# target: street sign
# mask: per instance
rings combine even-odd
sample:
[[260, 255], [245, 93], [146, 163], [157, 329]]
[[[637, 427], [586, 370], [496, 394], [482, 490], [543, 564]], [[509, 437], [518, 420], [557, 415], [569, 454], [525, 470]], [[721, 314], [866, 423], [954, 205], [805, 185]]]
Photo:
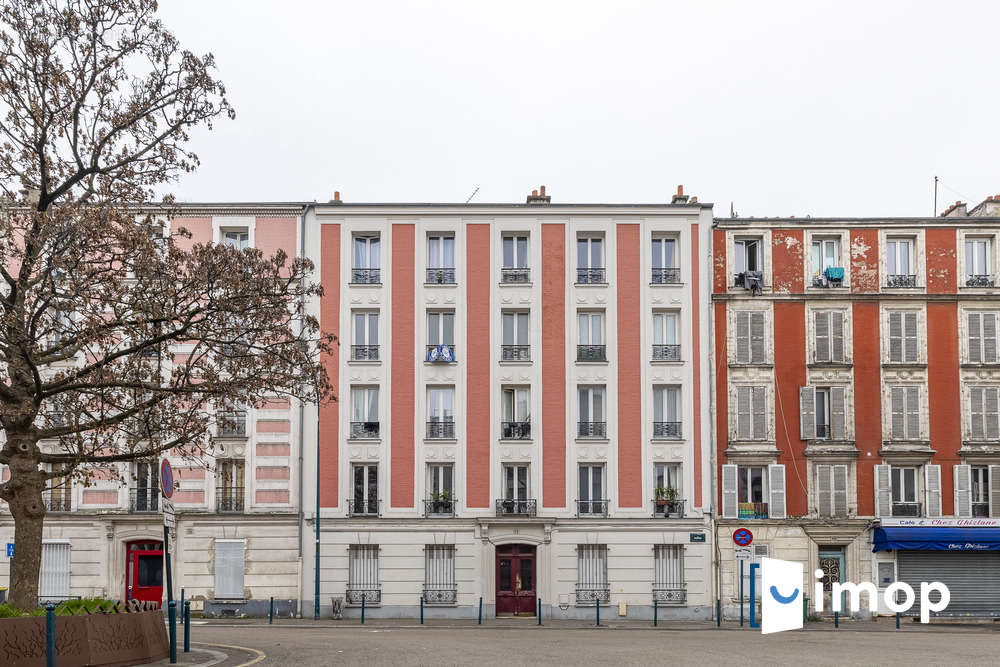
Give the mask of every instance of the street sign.
[[7, 547], [6, 552], [8, 558], [13, 558], [14, 556], [14, 543], [7, 543]]
[[751, 547], [747, 546], [734, 546], [734, 553], [736, 561], [750, 561], [752, 558], [752, 551]]
[[702, 543], [706, 542], [706, 537], [705, 533], [689, 533], [689, 539], [691, 543]]
[[160, 475], [161, 489], [164, 496], [168, 499], [172, 497], [174, 490], [174, 479], [171, 465], [167, 459], [164, 459], [161, 464], [160, 469]]
[[176, 527], [175, 509], [173, 503], [169, 500], [164, 500], [162, 504], [162, 509], [164, 526], [170, 528]]
[[753, 540], [753, 536], [750, 530], [743, 528], [738, 528], [733, 534], [733, 541], [740, 546], [747, 546], [751, 544]]

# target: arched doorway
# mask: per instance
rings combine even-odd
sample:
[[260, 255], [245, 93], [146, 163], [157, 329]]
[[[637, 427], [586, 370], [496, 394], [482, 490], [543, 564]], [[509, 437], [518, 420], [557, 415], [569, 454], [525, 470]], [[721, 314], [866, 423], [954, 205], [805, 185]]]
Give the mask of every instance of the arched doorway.
[[524, 544], [511, 544], [496, 546], [496, 615], [531, 616], [536, 615], [536, 546]]
[[161, 602], [163, 595], [163, 576], [164, 562], [162, 541], [140, 540], [126, 543], [126, 598], [145, 601]]

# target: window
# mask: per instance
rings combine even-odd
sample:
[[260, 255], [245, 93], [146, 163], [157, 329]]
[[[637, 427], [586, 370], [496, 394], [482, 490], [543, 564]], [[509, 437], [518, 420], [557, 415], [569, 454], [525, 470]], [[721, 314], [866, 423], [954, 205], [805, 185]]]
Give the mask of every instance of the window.
[[841, 363], [845, 361], [844, 328], [844, 311], [815, 311], [814, 316], [814, 360], [818, 363]]
[[216, 504], [218, 512], [241, 512], [244, 508], [245, 471], [245, 462], [241, 459], [226, 459], [217, 462], [217, 495]]
[[886, 244], [887, 287], [916, 287], [916, 277], [913, 265], [913, 250], [914, 242], [912, 238], [888, 238]]
[[656, 463], [654, 467], [654, 478], [653, 483], [655, 516], [676, 517], [682, 517], [684, 512], [684, 502], [681, 491], [680, 464], [672, 463]]
[[878, 588], [886, 588], [890, 585], [895, 582], [895, 562], [877, 562]]
[[654, 554], [653, 599], [661, 603], [677, 605], [683, 605], [686, 601], [686, 587], [684, 579], [683, 545], [671, 544], [669, 545], [654, 545]]
[[[73, 483], [72, 478], [68, 476], [51, 478], [48, 482], [45, 501], [46, 510], [50, 512], [66, 512], [71, 511], [72, 507]], [[47, 466], [50, 472], [55, 466]]]
[[970, 439], [976, 441], [997, 440], [1000, 436], [1000, 387], [990, 386], [988, 387], [970, 387], [969, 391], [970, 403]]
[[[839, 248], [840, 240], [835, 238], [813, 239], [811, 246], [811, 261], [813, 285], [825, 287], [831, 284], [840, 284], [843, 280], [843, 266], [840, 260]], [[828, 271], [828, 269], [835, 269], [835, 271]]]
[[818, 512], [821, 517], [846, 517], [848, 512], [847, 501], [848, 465], [832, 465], [820, 464], [816, 466], [817, 487], [817, 504]]
[[159, 467], [154, 460], [137, 462], [134, 465], [134, 484], [131, 490], [130, 509], [136, 512], [153, 512], [159, 510]]
[[594, 515], [607, 516], [607, 502], [604, 497], [604, 465], [588, 464], [581, 464], [578, 469], [579, 477], [579, 488], [578, 515]]
[[997, 363], [997, 331], [996, 312], [969, 312], [967, 316], [968, 332], [968, 363]]
[[610, 590], [607, 572], [607, 546], [595, 544], [582, 544], [577, 546], [578, 564], [578, 575], [576, 589], [576, 601], [578, 605], [588, 605], [592, 606], [597, 603], [610, 603]]
[[237, 230], [227, 230], [223, 231], [223, 244], [227, 247], [233, 248], [237, 250], [245, 250], [249, 244], [249, 232], [245, 229], [239, 229]]
[[847, 439], [845, 411], [845, 387], [800, 387], [800, 436], [803, 440], [824, 439], [842, 440]]
[[427, 265], [427, 275], [426, 282], [433, 284], [455, 284], [455, 236], [434, 235], [428, 236]]
[[652, 360], [657, 361], [679, 361], [681, 357], [678, 336], [679, 327], [678, 326], [679, 316], [678, 312], [658, 312], [653, 314], [653, 349]]
[[747, 465], [726, 464], [722, 465], [722, 513], [724, 518], [758, 519], [767, 518], [785, 518], [785, 466], [781, 464], [761, 465]]
[[438, 438], [451, 439], [455, 438], [454, 409], [454, 387], [430, 387], [428, 391], [428, 413], [427, 438]]
[[577, 283], [594, 284], [607, 282], [603, 261], [603, 237], [578, 237], [577, 244]]
[[452, 464], [428, 464], [427, 469], [427, 493], [428, 497], [425, 501], [425, 511], [426, 515], [454, 516], [454, 492], [453, 475], [454, 469]]
[[762, 271], [762, 264], [761, 251], [762, 241], [760, 237], [750, 238], [736, 239], [734, 243], [734, 265], [735, 273], [740, 274], [746, 272], [758, 272]]
[[376, 235], [358, 235], [354, 237], [354, 250], [352, 274], [351, 282], [355, 284], [381, 284], [380, 269], [380, 237]]
[[919, 511], [913, 514], [908, 514], [904, 506], [917, 504], [917, 467], [909, 467], [891, 466], [891, 492], [893, 507], [893, 515], [900, 516], [912, 515], [918, 517]]
[[366, 603], [380, 603], [381, 598], [379, 566], [379, 545], [364, 544], [364, 545], [349, 545], [349, 566], [347, 594], [347, 604], [360, 605], [363, 599]]
[[651, 243], [652, 261], [652, 273], [651, 282], [656, 284], [680, 283], [680, 273], [676, 247], [678, 242], [673, 238], [654, 238]]
[[529, 320], [529, 312], [520, 312], [504, 311], [501, 316], [502, 324], [502, 338], [501, 361], [530, 361]]
[[767, 422], [767, 388], [762, 386], [739, 386], [735, 388], [736, 398], [736, 439], [741, 441], [766, 440], [768, 435]]
[[380, 433], [379, 414], [378, 406], [379, 400], [379, 387], [352, 387], [351, 391], [352, 409], [352, 416], [350, 438], [360, 439], [378, 438]]
[[743, 364], [761, 364], [766, 363], [765, 331], [766, 325], [766, 313], [762, 311], [740, 311], [735, 313], [736, 363]]
[[528, 267], [528, 237], [524, 235], [505, 235], [502, 239], [502, 271], [501, 278], [503, 283], [526, 283], [530, 281], [530, 271]]
[[606, 361], [606, 349], [604, 341], [604, 312], [578, 312], [578, 330], [577, 361]]
[[675, 386], [658, 386], [653, 388], [653, 410], [654, 414], [653, 431], [653, 438], [682, 438], [682, 433], [680, 411], [680, 388]]
[[971, 466], [971, 494], [972, 516], [977, 517], [986, 517], [990, 516], [990, 501], [989, 494], [990, 490], [989, 477], [989, 466]]
[[890, 422], [891, 428], [891, 439], [900, 441], [911, 440], [919, 440], [921, 435], [920, 428], [920, 386], [896, 386], [890, 388], [891, 418]]
[[[876, 517], [888, 516], [915, 517], [921, 516], [921, 506], [918, 487], [921, 471], [923, 476], [923, 492], [925, 504], [925, 517], [941, 517], [941, 466], [936, 464], [926, 464], [921, 467], [913, 466], [894, 466], [886, 464], [875, 464], [874, 469], [875, 495], [876, 501]], [[961, 482], [959, 489], [964, 485], [964, 491], [968, 494], [969, 487]], [[961, 511], [961, 500], [957, 511]]]
[[535, 500], [529, 498], [529, 466], [525, 464], [505, 464], [502, 469], [502, 489], [503, 497], [497, 501], [497, 515], [521, 515], [534, 516], [536, 509]]
[[354, 343], [351, 350], [351, 359], [355, 361], [379, 361], [379, 312], [356, 312], [353, 315], [354, 333]]
[[428, 311], [427, 316], [427, 361], [434, 361], [453, 362], [455, 358], [455, 333], [455, 312], [448, 312]]
[[606, 428], [604, 404], [604, 386], [586, 386], [578, 388], [579, 406], [579, 414], [578, 437], [595, 437], [602, 438], [606, 437]]
[[43, 540], [38, 589], [38, 595], [41, 601], [52, 601], [56, 602], [68, 599], [70, 595], [71, 547], [70, 542]]
[[354, 464], [353, 469], [353, 497], [350, 504], [349, 511], [351, 516], [377, 515], [379, 511], [378, 476], [378, 468], [376, 464]]
[[245, 438], [247, 434], [247, 412], [245, 406], [231, 401], [226, 401], [218, 406], [218, 412], [217, 416], [219, 437], [240, 438]]
[[761, 503], [766, 502], [766, 475], [767, 471], [765, 466], [741, 466], [739, 470], [739, 503]]
[[994, 279], [991, 273], [991, 238], [981, 238], [967, 237], [965, 243], [965, 260], [966, 286], [981, 287], [991, 287], [994, 283]]
[[530, 423], [530, 403], [529, 389], [525, 387], [505, 387], [502, 391], [502, 402], [503, 420], [501, 426], [501, 439], [527, 439], [531, 438]]
[[426, 545], [424, 550], [425, 562], [424, 603], [429, 604], [455, 604], [457, 600], [457, 588], [455, 576], [455, 545]]
[[889, 362], [894, 363], [916, 363], [918, 359], [919, 342], [918, 331], [918, 311], [893, 311], [888, 314], [889, 324]]
[[214, 594], [216, 599], [243, 599], [245, 595], [244, 585], [245, 563], [245, 539], [220, 539], [216, 538], [214, 542], [215, 549], [214, 560]]

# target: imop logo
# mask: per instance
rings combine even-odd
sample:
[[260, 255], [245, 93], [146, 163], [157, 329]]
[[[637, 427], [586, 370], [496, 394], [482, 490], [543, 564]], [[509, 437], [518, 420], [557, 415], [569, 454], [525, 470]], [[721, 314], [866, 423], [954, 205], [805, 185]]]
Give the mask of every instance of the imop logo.
[[761, 599], [761, 633], [766, 634], [795, 629], [803, 628], [803, 594], [802, 590], [804, 569], [803, 564], [765, 557], [761, 561], [762, 586]]

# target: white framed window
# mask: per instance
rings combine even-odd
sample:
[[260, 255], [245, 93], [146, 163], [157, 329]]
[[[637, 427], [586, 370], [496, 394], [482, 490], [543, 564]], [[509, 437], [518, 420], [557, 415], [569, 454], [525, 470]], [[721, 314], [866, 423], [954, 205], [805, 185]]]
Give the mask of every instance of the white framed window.
[[970, 435], [972, 440], [983, 441], [1000, 439], [1000, 387], [994, 386], [974, 386], [969, 388], [969, 417]]
[[826, 277], [826, 270], [829, 268], [839, 268], [843, 267], [840, 257], [840, 238], [813, 238], [811, 245], [811, 261], [812, 273], [814, 281]]
[[819, 363], [841, 363], [845, 361], [845, 321], [844, 312], [839, 310], [831, 311], [814, 311], [813, 316], [814, 332], [814, 362]]
[[975, 284], [976, 278], [992, 280], [991, 267], [992, 239], [985, 237], [965, 237], [965, 269], [967, 284]]
[[455, 313], [451, 311], [427, 311], [427, 342], [428, 346], [434, 346], [445, 345], [453, 347], [455, 343]]
[[971, 493], [972, 515], [979, 517], [990, 515], [989, 509], [990, 495], [989, 466], [971, 466], [970, 472], [971, 476]]
[[249, 244], [249, 231], [245, 228], [237, 229], [222, 230], [222, 238], [224, 246], [233, 248], [237, 250], [244, 250], [248, 248]]
[[503, 311], [501, 315], [502, 337], [501, 361], [525, 361], [530, 360], [530, 314], [526, 311]]
[[244, 599], [245, 595], [244, 583], [245, 569], [245, 553], [246, 543], [245, 539], [226, 539], [216, 538], [214, 542], [214, 596], [218, 599]]
[[160, 493], [159, 484], [159, 465], [155, 460], [140, 461], [133, 463], [133, 473], [134, 481], [130, 501], [132, 509], [136, 511], [154, 511], [158, 509]]
[[578, 436], [583, 437], [606, 437], [605, 387], [601, 386], [582, 386], [578, 388], [579, 410], [579, 425]]
[[755, 272], [763, 272], [762, 249], [763, 244], [761, 237], [749, 237], [747, 238], [738, 238], [734, 240], [734, 270], [737, 274], [750, 271]]
[[579, 500], [578, 509], [580, 514], [605, 514], [607, 510], [604, 486], [604, 466], [600, 464], [582, 464], [578, 466]]
[[763, 386], [737, 386], [735, 390], [736, 420], [736, 439], [743, 441], [766, 440], [768, 436], [768, 428], [767, 423], [768, 413], [767, 388]]
[[915, 274], [913, 256], [914, 240], [911, 238], [893, 238], [891, 237], [886, 239], [886, 262], [887, 274], [890, 276], [910, 276]]
[[824, 439], [842, 440], [847, 439], [845, 387], [800, 387], [800, 436], [803, 440]]
[[505, 464], [502, 469], [503, 477], [503, 486], [504, 500], [524, 501], [529, 500], [529, 466], [526, 464]]
[[[926, 464], [922, 466], [900, 466], [885, 464], [875, 464], [874, 469], [876, 516], [933, 517], [941, 517], [941, 466], [936, 464]], [[919, 501], [921, 494], [919, 486], [923, 481], [923, 509]]]
[[595, 544], [581, 544], [577, 546], [578, 566], [578, 572], [576, 592], [577, 604], [586, 605], [591, 605], [610, 602], [610, 591], [607, 566], [607, 545]]
[[377, 235], [355, 235], [353, 239], [353, 269], [365, 270], [380, 269], [380, 237]]
[[376, 385], [371, 387], [351, 387], [352, 414], [351, 423], [351, 438], [377, 438], [380, 432], [379, 417], [379, 389]]
[[681, 417], [681, 388], [677, 386], [653, 386], [653, 438], [682, 438]]
[[451, 464], [432, 463], [427, 465], [427, 491], [430, 498], [433, 499], [443, 498], [447, 493], [447, 500], [452, 499], [454, 491], [454, 466]]
[[891, 466], [891, 490], [893, 503], [917, 503], [917, 480], [918, 468], [911, 466]]
[[378, 471], [377, 463], [361, 463], [352, 465], [353, 475], [353, 491], [351, 515], [377, 515], [379, 510]]
[[785, 518], [785, 468], [784, 464], [751, 465], [723, 464], [722, 469], [722, 510], [724, 518], [758, 519], [765, 518]]
[[216, 508], [218, 512], [238, 512], [244, 510], [245, 488], [245, 461], [241, 459], [225, 459], [216, 461], [216, 483], [217, 487]]
[[846, 517], [848, 513], [848, 473], [849, 467], [845, 464], [817, 464], [816, 472], [817, 511], [821, 517]]
[[502, 267], [505, 269], [523, 269], [528, 267], [528, 235], [504, 235], [502, 238]]
[[578, 321], [579, 345], [604, 345], [604, 313], [600, 311], [587, 311], [578, 313]]
[[[530, 391], [528, 387], [504, 387], [502, 390], [502, 414], [504, 422], [510, 424], [522, 424], [530, 422]], [[513, 437], [514, 434], [507, 433], [505, 428], [504, 437]]]
[[767, 362], [766, 336], [766, 312], [757, 310], [755, 311], [736, 311], [735, 316], [735, 333], [736, 343], [735, 362], [741, 364], [761, 364]]
[[59, 602], [68, 599], [70, 595], [71, 545], [69, 541], [43, 540], [38, 587], [38, 595], [40, 602], [47, 601]]
[[367, 603], [381, 603], [379, 556], [379, 546], [370, 544], [356, 544], [349, 546], [349, 566], [347, 596], [347, 604], [360, 605], [363, 599]]
[[673, 489], [677, 498], [681, 498], [681, 466], [677, 463], [658, 463], [654, 465], [654, 473], [653, 488], [655, 493], [661, 488], [665, 493]]
[[968, 312], [966, 317], [967, 325], [967, 363], [997, 363], [997, 350], [998, 346], [997, 335], [997, 312]]
[[446, 387], [432, 387], [428, 388], [428, 420], [432, 422], [454, 422], [455, 417], [454, 410], [454, 387], [448, 386]]
[[671, 237], [653, 237], [651, 243], [651, 257], [653, 269], [675, 269], [678, 267], [677, 240]]
[[354, 311], [353, 316], [355, 346], [375, 346], [379, 345], [379, 312], [375, 311]]
[[654, 562], [653, 595], [655, 600], [662, 603], [682, 605], [686, 603], [686, 587], [684, 575], [683, 545], [675, 544], [654, 545]]
[[894, 363], [918, 363], [920, 345], [918, 321], [919, 311], [912, 311], [892, 311], [888, 313], [889, 329], [889, 362]]
[[427, 265], [428, 269], [455, 269], [455, 237], [452, 235], [429, 235], [427, 239]]
[[767, 466], [739, 466], [739, 473], [738, 502], [743, 503], [767, 503]]
[[679, 324], [679, 313], [675, 311], [653, 312], [652, 318], [653, 330], [653, 351], [652, 360], [657, 361], [680, 361]]
[[424, 550], [425, 562], [424, 600], [425, 604], [454, 604], [457, 600], [457, 587], [455, 574], [456, 550], [455, 545], [436, 545], [426, 545]]
[[595, 236], [580, 236], [577, 240], [577, 263], [578, 269], [601, 269], [604, 267], [603, 254], [603, 237]]
[[890, 435], [892, 440], [919, 440], [921, 436], [920, 397], [920, 386], [895, 386], [890, 388]]

